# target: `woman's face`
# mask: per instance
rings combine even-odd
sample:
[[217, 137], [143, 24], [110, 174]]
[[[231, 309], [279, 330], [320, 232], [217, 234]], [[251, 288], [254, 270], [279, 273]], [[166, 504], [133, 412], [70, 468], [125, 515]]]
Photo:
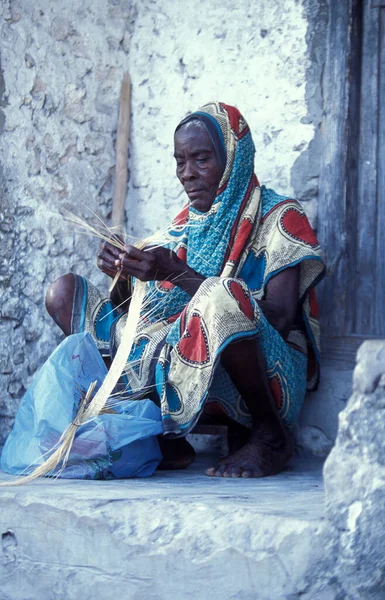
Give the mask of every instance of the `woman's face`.
[[205, 129], [197, 122], [191, 121], [182, 126], [176, 133], [174, 139], [174, 156], [176, 160], [176, 173], [179, 180], [182, 184], [190, 200], [190, 205], [201, 212], [207, 212], [211, 207], [216, 195], [223, 172], [222, 168], [218, 162], [213, 145], [209, 136]]

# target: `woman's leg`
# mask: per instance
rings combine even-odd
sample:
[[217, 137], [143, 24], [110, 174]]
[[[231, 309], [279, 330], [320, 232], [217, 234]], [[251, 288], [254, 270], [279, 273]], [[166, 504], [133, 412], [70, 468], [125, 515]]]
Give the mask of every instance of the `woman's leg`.
[[247, 339], [230, 345], [223, 351], [221, 358], [222, 363], [237, 389], [243, 398], [251, 414], [253, 425], [249, 438], [243, 447], [220, 461], [218, 465], [207, 470], [208, 476], [241, 477], [260, 477], [280, 472], [293, 453], [293, 446], [289, 435], [276, 408], [270, 389], [266, 373], [266, 367], [264, 357], [256, 339]]
[[46, 308], [48, 312], [58, 326], [61, 328], [65, 335], [71, 335], [71, 331], [72, 311], [75, 286], [75, 279], [73, 274], [70, 273], [58, 278], [48, 289], [45, 300]]
[[194, 462], [195, 458], [195, 452], [193, 446], [184, 438], [182, 438], [171, 440], [166, 439], [163, 435], [159, 435], [158, 438], [159, 445], [162, 453], [163, 459], [157, 468], [157, 470], [171, 470], [184, 469]]

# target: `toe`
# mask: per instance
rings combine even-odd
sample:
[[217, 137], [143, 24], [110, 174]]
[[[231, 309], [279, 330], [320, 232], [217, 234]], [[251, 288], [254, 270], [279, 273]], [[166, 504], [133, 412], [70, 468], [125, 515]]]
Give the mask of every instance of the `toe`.
[[225, 472], [226, 472], [227, 466], [228, 465], [223, 464], [219, 464], [216, 469], [215, 472], [215, 476], [218, 477], [223, 477]]
[[232, 469], [232, 477], [235, 478], [240, 478], [242, 474], [242, 469], [240, 467], [236, 467]]
[[209, 468], [205, 471], [206, 475], [210, 477], [214, 477], [215, 475], [216, 467], [211, 467]]
[[224, 472], [223, 475], [224, 477], [235, 478], [239, 478], [241, 475], [241, 468], [239, 467], [232, 466], [228, 466]]
[[206, 475], [210, 476], [211, 477], [223, 477], [226, 470], [226, 465], [220, 463], [220, 464], [215, 467], [211, 467], [206, 470]]
[[244, 478], [250, 478], [254, 477], [254, 471], [249, 469], [245, 469], [244, 471], [243, 469], [241, 476]]

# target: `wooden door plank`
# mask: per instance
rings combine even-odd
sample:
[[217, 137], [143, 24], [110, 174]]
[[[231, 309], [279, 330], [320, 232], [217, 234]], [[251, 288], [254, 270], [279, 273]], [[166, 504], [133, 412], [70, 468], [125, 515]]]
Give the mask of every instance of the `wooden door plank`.
[[378, 131], [377, 168], [377, 219], [376, 254], [376, 270], [375, 274], [376, 280], [375, 313], [375, 331], [377, 335], [385, 336], [385, 7], [380, 12], [379, 62], [379, 75], [378, 96], [379, 100]]
[[347, 129], [346, 170], [345, 174], [346, 182], [346, 211], [345, 220], [347, 236], [346, 253], [344, 264], [346, 270], [345, 275], [345, 321], [344, 334], [351, 333], [355, 331], [356, 264], [357, 232], [357, 221], [359, 162], [360, 118], [359, 120], [361, 101], [361, 79], [362, 47], [363, 9], [362, 2], [358, 2], [356, 16], [352, 20], [350, 63], [349, 75], [352, 81], [350, 87]]
[[357, 352], [362, 343], [368, 339], [373, 339], [369, 336], [362, 336], [352, 335], [350, 336], [343, 336], [339, 337], [329, 336], [323, 338], [322, 343], [321, 370], [322, 372], [322, 364], [328, 364], [333, 363], [337, 368], [348, 369], [353, 369], [355, 365]]
[[[377, 143], [378, 121], [378, 62], [379, 40], [379, 11], [371, 9], [369, 1], [365, 0], [364, 13], [362, 70], [361, 83], [361, 110], [360, 119], [361, 129], [359, 155], [359, 199], [357, 209], [357, 228], [356, 273], [357, 282], [355, 304], [355, 323], [354, 332], [358, 334], [375, 334], [374, 302], [376, 286], [376, 272], [375, 263], [376, 249], [377, 185]], [[354, 273], [350, 273], [349, 277], [354, 277]]]
[[323, 141], [320, 180], [318, 234], [325, 255], [327, 266], [327, 275], [319, 290], [322, 326], [324, 332], [337, 335], [345, 332], [346, 312], [347, 266], [346, 195], [346, 169], [347, 161], [349, 101], [352, 82], [349, 59], [352, 49], [352, 26], [360, 4], [359, 0], [343, 0], [329, 3], [329, 22], [325, 70], [323, 80], [324, 102], [324, 116], [321, 129]]

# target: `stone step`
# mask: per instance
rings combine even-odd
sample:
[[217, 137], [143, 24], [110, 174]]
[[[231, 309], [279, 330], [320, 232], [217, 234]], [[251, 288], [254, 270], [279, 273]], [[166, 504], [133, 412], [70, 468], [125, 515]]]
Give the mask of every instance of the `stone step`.
[[[0, 518], [2, 541], [0, 564], [0, 600], [148, 600], [221, 599], [254, 600], [307, 599], [308, 573], [314, 573], [323, 550], [319, 533], [324, 519], [324, 497], [321, 460], [297, 458], [281, 475], [260, 480], [207, 478], [203, 470], [216, 459], [199, 453], [196, 463], [186, 471], [158, 472], [152, 478], [119, 481], [39, 480], [25, 486], [0, 489]], [[1, 474], [0, 480], [10, 480], [11, 476]]]

